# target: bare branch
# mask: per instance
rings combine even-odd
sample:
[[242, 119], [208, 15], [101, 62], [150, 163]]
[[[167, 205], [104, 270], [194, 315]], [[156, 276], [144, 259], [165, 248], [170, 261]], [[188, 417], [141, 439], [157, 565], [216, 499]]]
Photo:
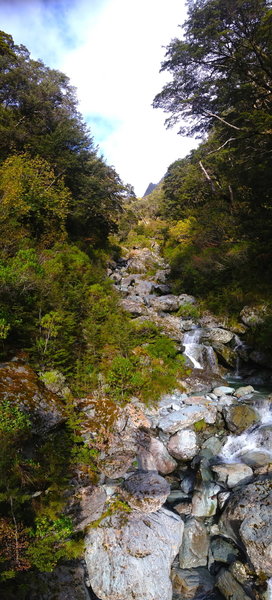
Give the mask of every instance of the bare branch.
[[218, 115], [215, 114], [209, 111], [204, 110], [204, 113], [215, 118], [216, 118], [228, 126], [238, 131], [242, 131], [240, 130], [242, 129], [228, 122], [224, 119]]
[[210, 185], [213, 192], [214, 194], [216, 191], [213, 182], [211, 178], [206, 170], [203, 165], [201, 161], [199, 161], [199, 164], [206, 178]]
[[209, 155], [217, 152], [223, 148], [225, 147], [223, 146], [225, 146], [232, 141], [236, 140], [238, 138], [232, 137], [230, 138], [224, 142], [221, 146], [214, 150], [207, 153], [207, 155]]

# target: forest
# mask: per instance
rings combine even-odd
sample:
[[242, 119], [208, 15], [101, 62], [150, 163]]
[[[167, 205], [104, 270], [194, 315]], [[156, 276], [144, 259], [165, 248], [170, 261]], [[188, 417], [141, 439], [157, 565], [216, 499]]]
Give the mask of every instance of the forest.
[[[118, 294], [107, 274], [108, 265], [121, 259], [125, 248], [148, 247], [155, 241], [170, 267], [169, 282], [174, 293], [195, 294], [201, 308], [187, 307], [184, 312], [209, 311], [236, 323], [243, 305], [266, 306], [265, 320], [251, 335], [258, 349], [272, 352], [272, 161], [272, 9], [269, 0], [189, 0], [187, 20], [180, 38], [169, 42], [161, 69], [169, 73], [172, 80], [154, 97], [153, 106], [165, 110], [167, 127], [179, 124], [180, 134], [199, 137], [199, 147], [169, 166], [160, 183], [145, 198], [136, 198], [130, 185], [123, 183], [113, 167], [100, 157], [94, 140], [78, 111], [76, 92], [66, 75], [32, 59], [26, 47], [16, 44], [8, 33], [0, 32], [0, 347], [2, 366], [17, 360], [24, 367], [28, 387], [44, 385], [59, 398], [60, 425], [41, 435], [31, 417], [31, 399], [22, 401], [22, 391], [16, 385], [12, 400], [5, 395], [4, 385], [0, 382], [0, 429], [2, 441], [0, 461], [0, 586], [12, 599], [13, 582], [25, 585], [26, 577], [34, 571], [51, 572], [59, 561], [82, 556], [83, 534], [73, 529], [73, 522], [66, 510], [71, 482], [79, 470], [92, 482], [97, 482], [99, 457], [109, 433], [116, 406], [123, 407], [136, 395], [143, 403], [155, 402], [162, 393], [170, 391], [188, 370], [175, 344], [153, 322], [133, 320], [120, 304]], [[82, 434], [85, 416], [80, 399], [97, 395], [102, 407], [97, 424], [98, 435], [90, 444]]]

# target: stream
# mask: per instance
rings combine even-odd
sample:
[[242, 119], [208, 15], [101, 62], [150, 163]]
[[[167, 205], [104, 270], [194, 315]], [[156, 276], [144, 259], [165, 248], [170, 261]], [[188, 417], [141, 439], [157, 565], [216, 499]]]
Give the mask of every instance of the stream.
[[[272, 458], [272, 403], [267, 396], [272, 390], [260, 388], [256, 387], [253, 392], [246, 397], [246, 403], [255, 409], [260, 421], [239, 435], [230, 435], [223, 447], [218, 458], [222, 463], [243, 463], [250, 466], [258, 464], [260, 466], [267, 464]], [[183, 341], [184, 351], [184, 355], [188, 357], [195, 369], [207, 369], [216, 372], [217, 368], [216, 356], [212, 347], [201, 343], [201, 339], [203, 332], [201, 327], [196, 327], [185, 333]], [[238, 355], [235, 371], [226, 377], [226, 381], [235, 388], [243, 385], [242, 377], [239, 372], [239, 368], [240, 360]], [[235, 337], [235, 349], [243, 346], [243, 343], [237, 335]]]
[[[121, 306], [140, 322], [152, 321], [179, 346], [191, 371], [182, 378], [183, 389], [167, 394], [155, 409], [143, 409], [151, 425], [137, 432], [137, 467], [118, 467], [113, 473], [114, 447], [109, 457], [111, 467], [109, 483], [112, 490], [116, 476], [124, 478], [121, 486], [126, 500], [133, 509], [128, 527], [121, 525], [123, 533], [106, 523], [100, 530], [89, 533], [87, 557], [88, 573], [98, 596], [106, 600], [129, 598], [140, 600], [209, 600], [272, 600], [272, 545], [269, 525], [271, 518], [272, 411], [271, 392], [272, 371], [264, 371], [254, 359], [252, 351], [234, 331], [225, 327], [224, 320], [205, 312], [196, 322], [193, 318], [177, 316], [180, 306], [197, 305], [197, 299], [187, 294], [172, 295], [167, 285], [167, 266], [161, 262], [160, 268], [152, 278], [145, 278], [145, 265], [158, 259], [158, 251], [134, 248], [128, 255], [128, 259], [117, 264], [110, 274], [121, 297]], [[126, 455], [126, 439], [132, 444], [131, 433], [122, 431], [122, 457]], [[102, 564], [110, 564], [107, 592], [105, 594], [105, 572]], [[152, 531], [155, 538], [150, 547], [145, 547]], [[247, 329], [240, 323], [236, 330], [243, 332]], [[127, 577], [123, 575], [122, 564], [126, 564]], [[104, 592], [100, 593], [102, 579]], [[129, 538], [129, 551], [125, 545]]]

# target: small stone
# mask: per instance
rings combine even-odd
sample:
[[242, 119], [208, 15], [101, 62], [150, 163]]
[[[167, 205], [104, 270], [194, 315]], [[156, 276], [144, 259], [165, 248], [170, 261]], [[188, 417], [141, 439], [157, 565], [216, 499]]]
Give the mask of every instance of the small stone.
[[172, 490], [167, 498], [167, 502], [170, 504], [173, 504], [178, 501], [183, 500], [188, 500], [188, 494], [187, 494], [180, 489], [176, 489]]
[[216, 514], [217, 506], [217, 495], [220, 490], [219, 486], [213, 483], [205, 482], [194, 492], [192, 502], [192, 515], [198, 517], [208, 517], [212, 516]]
[[196, 433], [193, 430], [184, 430], [180, 431], [171, 437], [168, 443], [168, 449], [169, 453], [177, 459], [182, 460], [189, 460], [193, 458], [197, 453], [199, 449]]
[[120, 489], [122, 495], [131, 507], [135, 510], [148, 513], [157, 511], [164, 503], [169, 495], [170, 491], [170, 486], [166, 480], [155, 472], [153, 471], [149, 471], [147, 472], [137, 472], [130, 476], [122, 485]]
[[154, 438], [147, 434], [145, 437], [146, 444], [140, 442], [138, 450], [138, 460], [141, 470], [158, 470], [161, 474], [165, 475], [173, 472], [177, 466], [177, 463], [171, 455], [168, 452], [162, 441], [157, 438]]
[[270, 451], [255, 449], [257, 450], [249, 450], [245, 452], [241, 452], [240, 456], [240, 460], [241, 458], [247, 466], [248, 465], [254, 469], [262, 467], [269, 466], [272, 462], [272, 452]]
[[210, 546], [210, 550], [212, 555], [215, 562], [220, 562], [228, 564], [232, 563], [236, 559], [239, 554], [239, 551], [232, 541], [221, 537], [217, 537], [212, 539]]
[[223, 509], [230, 496], [230, 492], [222, 492], [218, 494], [218, 505], [221, 511]]
[[195, 474], [192, 470], [192, 472], [190, 472], [183, 477], [181, 483], [180, 482], [180, 487], [184, 492], [189, 494], [193, 492], [195, 484]]
[[228, 464], [223, 464], [215, 465], [211, 467], [213, 472], [216, 473], [218, 481], [223, 483], [230, 488], [232, 488], [239, 484], [245, 484], [249, 482], [253, 475], [253, 471], [250, 467], [242, 463], [230, 463]]
[[236, 433], [241, 433], [249, 427], [259, 421], [260, 417], [257, 411], [253, 407], [240, 403], [242, 404], [237, 404], [226, 407], [223, 408], [223, 414], [228, 428], [231, 432]]
[[235, 578], [241, 585], [244, 585], [251, 581], [252, 581], [252, 570], [251, 570], [249, 565], [243, 563], [238, 560], [235, 560], [230, 566], [229, 570], [231, 573]]
[[179, 294], [179, 298], [180, 304], [181, 306], [189, 304], [196, 304], [197, 302], [196, 298], [194, 296], [186, 294], [181, 294], [180, 296]]
[[210, 450], [212, 455], [215, 456], [219, 454], [222, 447], [222, 443], [220, 439], [219, 438], [215, 436], [212, 436], [206, 440], [205, 441], [202, 445], [202, 449], [208, 449]]
[[218, 397], [223, 396], [228, 394], [232, 394], [235, 392], [235, 388], [227, 386], [221, 386], [213, 389], [213, 394], [214, 394]]
[[185, 522], [183, 539], [179, 554], [179, 562], [181, 569], [193, 568], [207, 565], [207, 561], [209, 544], [209, 537], [206, 529], [203, 523], [194, 518], [190, 518]]
[[191, 503], [185, 502], [180, 502], [182, 503], [175, 504], [174, 508], [176, 512], [180, 515], [182, 515], [187, 516], [191, 514], [192, 507]]
[[254, 386], [249, 385], [248, 386], [244, 386], [240, 387], [234, 392], [234, 396], [237, 398], [240, 398], [247, 395], [254, 393], [255, 391], [253, 387]]
[[245, 592], [243, 588], [236, 580], [230, 572], [223, 568], [219, 572], [216, 581], [216, 585], [220, 591], [227, 600], [250, 600], [250, 598]]
[[171, 576], [173, 584], [173, 592], [178, 593], [183, 600], [190, 600], [199, 597], [199, 598], [203, 597], [214, 589], [214, 578], [212, 577], [207, 569], [202, 567], [194, 569], [180, 569], [175, 567], [172, 570]]

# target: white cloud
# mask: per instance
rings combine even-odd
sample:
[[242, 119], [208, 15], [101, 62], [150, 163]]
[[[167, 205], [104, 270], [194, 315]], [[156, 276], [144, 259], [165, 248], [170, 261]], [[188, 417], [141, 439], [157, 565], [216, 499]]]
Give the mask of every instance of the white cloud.
[[95, 139], [108, 163], [113, 165], [124, 181], [133, 184], [137, 194], [142, 194], [150, 181], [156, 182], [160, 180], [170, 163], [188, 152], [194, 145], [193, 140], [183, 139], [171, 130], [166, 131], [164, 125], [165, 114], [151, 108], [153, 98], [161, 89], [166, 79], [165, 74], [158, 74], [165, 50], [161, 47], [167, 45], [171, 39], [181, 34], [178, 27], [185, 19], [185, 2], [177, 0], [72, 0], [68, 3], [63, 1], [41, 0], [34, 2], [29, 0], [8, 2], [4, 0], [0, 4], [0, 12], [3, 29], [5, 22], [11, 27], [4, 29], [15, 36], [16, 42], [23, 42], [35, 57], [42, 58], [49, 66], [56, 67], [65, 72], [77, 88], [81, 112], [90, 122]]

